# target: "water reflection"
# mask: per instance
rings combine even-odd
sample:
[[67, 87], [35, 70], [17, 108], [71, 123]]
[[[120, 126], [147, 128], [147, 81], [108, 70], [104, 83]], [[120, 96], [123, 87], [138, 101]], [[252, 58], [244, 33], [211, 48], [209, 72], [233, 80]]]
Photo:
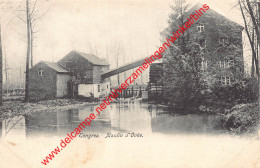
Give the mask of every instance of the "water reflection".
[[[86, 133], [105, 133], [113, 131], [130, 132], [150, 133], [154, 132], [168, 134], [178, 134], [183, 133], [187, 134], [194, 133], [220, 133], [225, 132], [224, 128], [221, 125], [221, 117], [216, 115], [192, 114], [175, 116], [170, 114], [167, 110], [167, 108], [138, 101], [130, 101], [111, 104], [108, 108], [101, 113], [99, 117], [92, 121], [91, 126], [82, 131]], [[74, 109], [53, 111], [47, 111], [35, 114], [25, 116], [17, 116], [3, 120], [2, 121], [2, 139], [25, 139], [26, 137], [37, 136], [63, 136], [72, 131], [87, 117], [95, 110], [96, 106], [94, 105], [87, 105], [89, 106], [82, 107], [78, 109]]]
[[2, 120], [2, 139], [5, 140], [12, 142], [18, 142], [26, 139], [25, 124], [25, 118], [22, 116], [14, 116], [16, 117], [9, 118]]
[[226, 132], [224, 127], [222, 126], [221, 121], [221, 116], [215, 115], [211, 115], [193, 114], [183, 115], [172, 117], [170, 117], [166, 114], [162, 115], [160, 115], [153, 119], [152, 124], [153, 128], [153, 132], [157, 132], [169, 134], [187, 134], [200, 133], [215, 134], [224, 133]]

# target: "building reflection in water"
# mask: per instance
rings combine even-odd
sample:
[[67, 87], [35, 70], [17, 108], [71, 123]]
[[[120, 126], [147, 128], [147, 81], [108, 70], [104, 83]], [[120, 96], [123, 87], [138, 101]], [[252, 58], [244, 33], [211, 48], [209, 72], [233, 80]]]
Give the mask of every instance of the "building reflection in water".
[[26, 140], [25, 124], [25, 120], [24, 116], [16, 116], [14, 117], [7, 118], [3, 120], [2, 121], [2, 140], [11, 142], [15, 143]]
[[[166, 107], [144, 103], [140, 101], [133, 100], [131, 101], [120, 102], [111, 104], [104, 110], [100, 114], [95, 120], [92, 120], [91, 125], [82, 130], [83, 133], [103, 133], [120, 131], [125, 132], [147, 133], [156, 132], [167, 134], [190, 133], [204, 133], [223, 132], [223, 129], [221, 125], [221, 117], [216, 115], [193, 114], [185, 115], [174, 115], [170, 113]], [[18, 116], [2, 120], [0, 123], [2, 127], [2, 139], [12, 139], [10, 140], [23, 139], [33, 136], [63, 136], [77, 128], [82, 121], [92, 113], [96, 114], [95, 110], [98, 105], [90, 105], [76, 109], [71, 109], [52, 111], [46, 111], [25, 116]]]
[[78, 116], [78, 110], [76, 109], [70, 109], [66, 111], [58, 111], [57, 114], [57, 135], [63, 136], [64, 135], [65, 135], [73, 129], [73, 123], [77, 120]]
[[[81, 131], [84, 133], [106, 133], [112, 130], [127, 132], [138, 132], [142, 133], [144, 132], [148, 133], [152, 131], [151, 122], [151, 116], [148, 109], [148, 103], [144, 104], [138, 101], [130, 101], [128, 102], [123, 102], [110, 104], [107, 109], [103, 110], [97, 118], [91, 122], [91, 126], [86, 128]], [[63, 136], [72, 131], [87, 117], [96, 110], [97, 105], [87, 105], [89, 106], [82, 107], [78, 109], [73, 109], [61, 111], [53, 111], [35, 114], [26, 117], [27, 124], [26, 127], [27, 136]]]
[[149, 113], [148, 108], [148, 104], [143, 104], [142, 102], [138, 101], [129, 101], [127, 102], [122, 102], [114, 104], [111, 105], [111, 125], [113, 129], [117, 129], [119, 130], [141, 132], [151, 133], [152, 130], [151, 125], [151, 116]]
[[[108, 132], [111, 128], [111, 120], [109, 107], [108, 105], [107, 109], [100, 112], [100, 115], [93, 120], [91, 122], [91, 126], [86, 127], [83, 131], [83, 133], [104, 133]], [[93, 106], [95, 105], [91, 106], [87, 106], [83, 108], [79, 109], [79, 114], [77, 124], [76, 122], [74, 126], [76, 129], [81, 122], [85, 120], [85, 118], [88, 118], [91, 113], [97, 114], [95, 111], [95, 110], [97, 106]]]

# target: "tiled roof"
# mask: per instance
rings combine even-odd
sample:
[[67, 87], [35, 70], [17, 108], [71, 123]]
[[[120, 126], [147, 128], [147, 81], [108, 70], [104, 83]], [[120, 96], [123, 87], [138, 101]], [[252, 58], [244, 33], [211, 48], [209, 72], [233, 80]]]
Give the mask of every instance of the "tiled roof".
[[106, 60], [100, 58], [92, 54], [88, 54], [76, 51], [73, 52], [75, 52], [86, 59], [90, 62], [95, 65], [109, 65]]
[[59, 63], [52, 62], [42, 61], [42, 63], [44, 63], [56, 71], [60, 73], [69, 73], [69, 71], [63, 67], [58, 64]]

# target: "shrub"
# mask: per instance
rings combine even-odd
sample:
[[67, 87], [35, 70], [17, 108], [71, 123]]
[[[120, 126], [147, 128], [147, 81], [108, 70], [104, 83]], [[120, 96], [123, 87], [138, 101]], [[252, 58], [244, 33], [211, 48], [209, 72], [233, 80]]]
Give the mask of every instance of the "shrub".
[[224, 123], [225, 127], [231, 131], [231, 132], [236, 133], [248, 134], [253, 133], [257, 131], [257, 127], [259, 122], [259, 107], [257, 103], [252, 103], [254, 104], [242, 104], [234, 106], [225, 117], [224, 119]]

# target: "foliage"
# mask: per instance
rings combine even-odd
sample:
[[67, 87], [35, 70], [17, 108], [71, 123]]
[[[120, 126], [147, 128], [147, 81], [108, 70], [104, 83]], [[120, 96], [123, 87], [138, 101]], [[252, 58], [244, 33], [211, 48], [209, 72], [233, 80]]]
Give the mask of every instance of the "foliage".
[[202, 85], [201, 79], [200, 64], [201, 60], [200, 53], [198, 46], [193, 44], [189, 44], [191, 45], [187, 45], [188, 50], [184, 53], [183, 51], [176, 47], [170, 48], [169, 53], [165, 56], [164, 73], [164, 86], [166, 91], [165, 93], [166, 101], [172, 106], [181, 108], [190, 107], [198, 108], [202, 97], [201, 91]]
[[224, 120], [224, 126], [232, 132], [238, 134], [248, 134], [255, 133], [257, 130], [257, 128], [259, 120], [259, 105], [256, 103], [252, 104], [240, 104], [233, 107], [225, 117]]
[[[200, 66], [202, 59], [202, 55], [201, 50], [199, 44], [194, 41], [194, 39], [191, 39], [190, 32], [187, 30], [174, 44], [174, 46], [170, 47], [164, 57], [164, 69], [163, 67], [164, 75], [163, 79], [164, 87], [164, 96], [166, 100], [171, 107], [186, 108], [192, 107], [193, 108], [198, 108], [202, 99], [201, 88], [202, 90], [203, 82], [201, 79], [202, 74]], [[185, 0], [180, 0], [175, 2], [175, 6], [171, 6], [173, 12], [169, 18], [169, 24], [170, 32], [176, 31], [179, 27], [178, 26], [183, 24], [185, 20], [184, 16], [187, 11], [189, 4], [187, 4]]]
[[203, 105], [209, 107], [214, 107], [214, 109], [219, 109], [223, 112], [225, 108], [230, 108], [237, 104], [256, 102], [258, 97], [258, 86], [257, 79], [255, 78], [245, 78], [242, 80], [237, 82], [232, 84], [233, 85], [225, 85], [217, 84], [212, 87], [209, 92], [204, 92], [203, 96], [204, 98], [202, 104]]
[[[229, 35], [223, 34], [228, 38], [223, 45], [208, 46], [204, 49], [200, 47], [200, 41], [206, 39], [205, 32], [193, 33], [189, 29], [183, 34], [181, 36], [167, 52], [164, 56], [164, 76], [162, 80], [164, 83], [164, 94], [169, 105], [174, 107], [183, 108], [198, 108], [202, 106], [213, 109], [213, 110], [217, 108], [222, 109], [233, 106], [239, 103], [244, 103], [256, 101], [258, 91], [257, 82], [254, 78], [244, 79], [244, 71], [243, 54], [241, 40], [241, 27], [234, 25], [231, 23], [224, 23], [218, 26], [218, 33], [222, 34], [225, 32]], [[169, 18], [169, 32], [175, 32], [179, 25], [182, 25], [186, 14], [188, 5], [184, 1], [180, 0], [176, 2], [174, 7], [172, 6], [173, 11]], [[203, 68], [202, 67], [203, 60], [207, 61], [207, 66]], [[225, 84], [219, 79], [225, 79]], [[219, 16], [218, 21], [223, 18]], [[229, 82], [226, 81], [228, 76]]]

